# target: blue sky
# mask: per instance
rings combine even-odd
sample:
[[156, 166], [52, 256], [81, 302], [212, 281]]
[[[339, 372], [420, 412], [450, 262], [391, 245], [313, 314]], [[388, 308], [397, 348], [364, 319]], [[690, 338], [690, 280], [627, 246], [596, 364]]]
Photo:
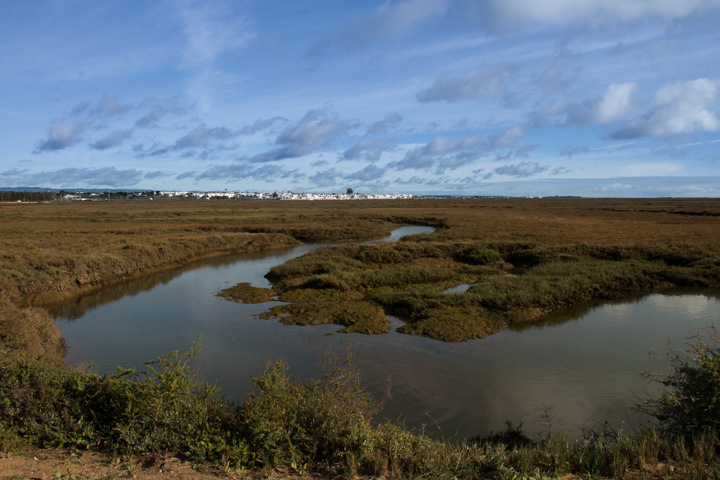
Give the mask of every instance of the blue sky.
[[406, 0], [402, 1], [336, 0], [157, 1], [137, 0], [0, 0], [0, 187], [102, 188], [324, 192], [370, 192], [469, 195], [720, 196], [720, 0]]

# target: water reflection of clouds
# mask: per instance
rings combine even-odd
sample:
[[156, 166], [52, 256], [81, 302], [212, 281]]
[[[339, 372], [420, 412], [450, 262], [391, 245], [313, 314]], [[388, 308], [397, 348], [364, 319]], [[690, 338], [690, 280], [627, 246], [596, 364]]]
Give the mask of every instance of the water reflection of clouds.
[[713, 311], [717, 311], [720, 302], [717, 297], [713, 297], [701, 295], [676, 295], [670, 296], [656, 295], [649, 298], [649, 302], [653, 304], [654, 308], [672, 311], [679, 315], [685, 316], [694, 319], [707, 317], [709, 312]]
[[[540, 325], [524, 330], [507, 330], [483, 339], [453, 344], [393, 332], [375, 337], [356, 334], [325, 335], [339, 329], [335, 325], [311, 327], [287, 326], [276, 321], [260, 320], [255, 316], [275, 303], [252, 305], [229, 302], [214, 295], [219, 290], [259, 274], [245, 265], [220, 263], [185, 271], [171, 281], [164, 276], [126, 288], [106, 298], [95, 298], [78, 306], [89, 314], [76, 322], [57, 322], [71, 347], [69, 361], [101, 361], [107, 366], [136, 364], [177, 348], [186, 349], [201, 331], [204, 349], [200, 358], [202, 374], [218, 383], [229, 398], [242, 400], [252, 385], [250, 376], [260, 374], [268, 361], [284, 358], [299, 377], [317, 377], [320, 364], [332, 353], [343, 359], [352, 346], [356, 365], [362, 372], [365, 386], [376, 395], [382, 395], [387, 377], [392, 377], [393, 395], [381, 417], [402, 418], [412, 427], [438, 422], [446, 438], [457, 433], [460, 437], [504, 429], [504, 421], [524, 422], [525, 431], [531, 435], [545, 430], [538, 414], [545, 405], [556, 406], [553, 430], [574, 435], [582, 428], [607, 420], [616, 425], [625, 420], [630, 426], [640, 421], [630, 408], [653, 389], [640, 375], [644, 370], [662, 370], [662, 357], [649, 357], [648, 350], [664, 348], [664, 339], [672, 336], [679, 344], [688, 334], [719, 318], [720, 302], [718, 295], [648, 295], [624, 302], [588, 304], [547, 319]], [[287, 260], [282, 256], [267, 260], [271, 265]], [[125, 292], [131, 294], [117, 303], [113, 300]], [[151, 291], [141, 292], [142, 287], [151, 287]], [[393, 320], [394, 329], [402, 322]]]

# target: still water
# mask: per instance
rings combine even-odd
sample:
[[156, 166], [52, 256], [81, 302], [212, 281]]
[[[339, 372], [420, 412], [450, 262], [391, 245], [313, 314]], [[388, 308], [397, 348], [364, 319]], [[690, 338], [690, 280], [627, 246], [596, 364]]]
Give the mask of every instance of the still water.
[[[552, 431], [577, 435], [585, 428], [597, 428], [605, 422], [631, 430], [649, 421], [632, 408], [646, 397], [657, 395], [658, 387], [641, 376], [644, 371], [666, 372], [667, 363], [664, 358], [647, 354], [652, 349], [666, 350], [669, 337], [679, 349], [688, 335], [712, 324], [720, 327], [720, 299], [717, 292], [677, 292], [648, 295], [621, 302], [591, 305], [560, 315], [547, 324], [518, 331], [506, 330], [487, 338], [459, 343], [447, 343], [393, 332], [402, 322], [392, 317], [393, 331], [387, 335], [334, 334], [340, 326], [292, 326], [255, 318], [277, 302], [254, 305], [235, 303], [216, 296], [217, 291], [245, 281], [259, 287], [271, 286], [264, 276], [271, 267], [325, 245], [305, 245], [288, 250], [213, 259], [108, 288], [52, 308], [57, 324], [69, 346], [66, 361], [73, 363], [91, 363], [98, 373], [115, 373], [118, 366], [142, 368], [142, 363], [175, 350], [187, 350], [201, 333], [203, 350], [196, 365], [208, 381], [216, 381], [227, 399], [244, 400], [252, 385], [251, 377], [260, 374], [269, 362], [283, 359], [289, 363], [292, 374], [302, 378], [318, 377], [323, 361], [352, 353], [354, 365], [361, 371], [364, 387], [379, 396], [390, 382], [391, 395], [380, 415], [415, 428], [426, 425], [429, 434], [457, 439], [504, 429], [504, 421], [522, 422], [524, 430], [531, 435], [547, 432], [549, 416]], [[428, 227], [404, 227], [384, 241], [393, 241], [404, 235], [429, 231]]]

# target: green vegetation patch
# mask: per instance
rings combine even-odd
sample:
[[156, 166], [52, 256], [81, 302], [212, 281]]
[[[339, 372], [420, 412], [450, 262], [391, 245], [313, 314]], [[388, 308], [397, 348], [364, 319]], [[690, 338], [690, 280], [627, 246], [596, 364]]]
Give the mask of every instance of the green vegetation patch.
[[233, 301], [252, 304], [268, 302], [276, 297], [277, 293], [272, 289], [257, 287], [252, 286], [249, 282], [243, 282], [221, 291], [216, 295]]
[[54, 363], [60, 364], [65, 350], [65, 345], [60, 333], [53, 323], [51, 318], [46, 311], [38, 308], [21, 308], [0, 298], [0, 355], [13, 358], [19, 355], [34, 359], [43, 358]]
[[[506, 327], [541, 321], [550, 314], [595, 299], [616, 299], [631, 293], [669, 287], [720, 287], [720, 259], [712, 252], [696, 247], [661, 246], [565, 245], [546, 246], [512, 242], [492, 243], [452, 241], [434, 241], [427, 238], [408, 237], [405, 241], [394, 243], [346, 245], [320, 249], [276, 267], [268, 275], [283, 301], [299, 303], [297, 307], [285, 306], [274, 311], [272, 318], [287, 314], [298, 324], [331, 323], [348, 325], [342, 316], [330, 314], [326, 302], [364, 301], [406, 321], [400, 332], [421, 335], [445, 341], [460, 341], [488, 336]], [[449, 294], [443, 291], [461, 284], [472, 284], [466, 292]], [[522, 275], [509, 275], [508, 271], [523, 270]]]
[[383, 334], [390, 332], [390, 324], [383, 309], [378, 306], [363, 301], [325, 302], [300, 302], [282, 305], [274, 307], [268, 312], [261, 314], [261, 318], [272, 319], [279, 319], [282, 323], [292, 325], [309, 325], [332, 324], [345, 326], [338, 332], [343, 333]]
[[561, 435], [530, 438], [508, 421], [506, 431], [458, 441], [440, 441], [390, 422], [372, 422], [382, 404], [363, 389], [349, 359], [327, 361], [319, 378], [303, 381], [291, 378], [287, 363], [269, 364], [263, 373], [253, 379], [256, 386], [245, 403], [236, 403], [218, 399], [218, 388], [205, 383], [191, 365], [200, 348], [197, 343], [188, 353], [175, 352], [148, 363], [146, 372], [120, 369], [116, 375], [98, 376], [89, 371], [72, 371], [47, 362], [18, 358], [0, 357], [0, 450], [6, 452], [25, 445], [111, 452], [115, 456], [140, 455], [153, 456], [177, 455], [193, 462], [211, 462], [228, 470], [250, 468], [255, 475], [281, 465], [291, 466], [297, 476], [339, 477], [504, 479], [595, 478], [670, 478], [677, 479], [718, 478], [720, 467], [718, 428], [720, 416], [716, 403], [720, 393], [718, 378], [719, 339], [716, 332], [695, 338], [685, 353], [669, 353], [673, 365], [669, 374], [655, 379], [665, 387], [660, 397], [644, 404], [661, 422], [655, 427], [646, 427], [629, 436], [620, 429], [587, 430], [582, 438], [573, 441]]
[[420, 335], [448, 342], [456, 342], [476, 338], [481, 338], [496, 332], [507, 325], [501, 317], [483, 309], [448, 306], [444, 306], [433, 309], [418, 320], [407, 324], [397, 330], [401, 333]]
[[[389, 323], [385, 316], [385, 310], [409, 320], [426, 320], [424, 326], [409, 326], [400, 330], [406, 333], [415, 333], [450, 341], [458, 341], [485, 335], [492, 329], [487, 326], [484, 311], [481, 319], [465, 305], [463, 310], [453, 309], [446, 305], [443, 309], [423, 315], [393, 307], [386, 299], [398, 294], [411, 296], [420, 291], [440, 291], [465, 283], [475, 283], [505, 275], [505, 268], [509, 268], [497, 251], [460, 244], [431, 242], [426, 239], [418, 242], [379, 243], [335, 246], [316, 250], [272, 269], [267, 277], [272, 280], [281, 300], [292, 304], [274, 307], [264, 318], [280, 318], [283, 322], [301, 325], [331, 323], [346, 326], [341, 332], [385, 333], [389, 332]], [[492, 319], [493, 329], [497, 330], [497, 319]], [[442, 321], [451, 317], [456, 318], [454, 322]], [[445, 298], [444, 294], [438, 292], [437, 297]], [[473, 259], [469, 261], [465, 257], [474, 255]], [[457, 252], [466, 252], [464, 257]], [[463, 261], [455, 260], [458, 255]]]

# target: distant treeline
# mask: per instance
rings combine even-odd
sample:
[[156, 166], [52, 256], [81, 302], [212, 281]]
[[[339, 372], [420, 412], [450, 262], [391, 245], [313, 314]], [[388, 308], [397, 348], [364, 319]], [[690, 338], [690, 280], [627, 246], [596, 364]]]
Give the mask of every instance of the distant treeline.
[[46, 192], [24, 191], [0, 191], [0, 201], [7, 202], [15, 202], [19, 201], [36, 202], [49, 201], [59, 199], [59, 192], [45, 191]]
[[135, 192], [118, 191], [108, 192], [84, 192], [60, 190], [58, 191], [10, 191], [0, 190], [0, 202], [43, 202], [65, 200], [104, 200], [117, 199], [140, 198], [151, 198], [155, 197], [155, 193], [151, 191]]

